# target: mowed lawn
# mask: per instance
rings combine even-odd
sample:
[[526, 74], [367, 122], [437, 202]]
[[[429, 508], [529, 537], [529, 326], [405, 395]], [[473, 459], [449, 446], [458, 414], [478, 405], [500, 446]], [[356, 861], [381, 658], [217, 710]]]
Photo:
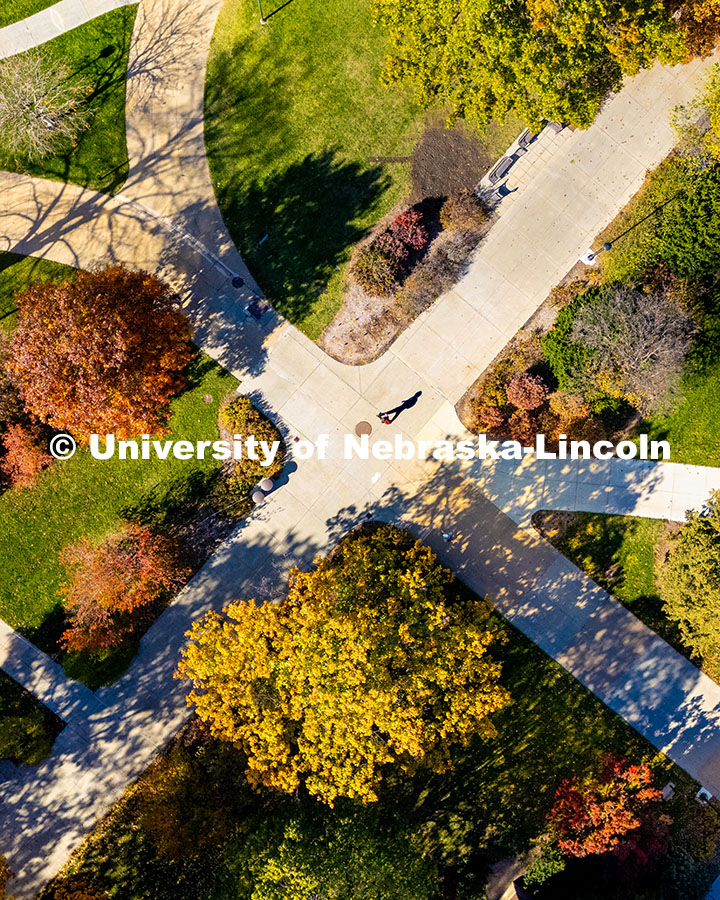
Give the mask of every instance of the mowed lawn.
[[[164, 508], [180, 506], [185, 498], [195, 495], [199, 485], [219, 470], [220, 463], [212, 460], [93, 460], [87, 448], [81, 448], [70, 461], [57, 461], [41, 475], [36, 485], [30, 489], [5, 491], [0, 497], [0, 616], [21, 632], [43, 644], [36, 632], [58, 604], [62, 570], [58, 557], [64, 547], [82, 537], [97, 539], [116, 528], [123, 517], [138, 516], [142, 520]], [[207, 357], [201, 356], [190, 366], [190, 385], [174, 402], [169, 440], [213, 440], [218, 436], [217, 415], [220, 401], [238, 386], [236, 380]], [[212, 402], [205, 402], [206, 395], [212, 397]]]
[[57, 66], [69, 68], [69, 78], [89, 87], [87, 102], [91, 112], [88, 128], [79, 134], [74, 145], [57, 154], [32, 162], [25, 158], [14, 156], [0, 144], [0, 168], [77, 184], [108, 193], [116, 192], [127, 178], [128, 162], [125, 134], [125, 107], [127, 63], [132, 32], [137, 6], [118, 9], [94, 19], [42, 45], [38, 52], [57, 61]]
[[7, 0], [0, 7], [0, 28], [21, 20], [55, 4], [59, 0]]
[[238, 0], [227, 0], [221, 12], [210, 53], [206, 91], [206, 142], [218, 201], [233, 238], [261, 286], [278, 310], [315, 339], [340, 306], [344, 269], [352, 246], [366, 230], [403, 198], [409, 183], [409, 162], [378, 163], [373, 157], [409, 157], [422, 130], [423, 116], [409, 92], [385, 87], [378, 81], [386, 48], [384, 33], [370, 23], [369, 0], [328, 0], [322, 3], [295, 0], [273, 15], [273, 0], [263, 0], [268, 25], [259, 26], [257, 5]]
[[[60, 600], [58, 592], [62, 576], [59, 554], [64, 547], [81, 537], [98, 538], [115, 528], [123, 517], [135, 515], [142, 520], [156, 520], [182, 506], [185, 500], [193, 500], [220, 469], [216, 461], [94, 460], [84, 447], [70, 461], [57, 461], [41, 475], [35, 487], [0, 493], [0, 617], [48, 650], [58, 632], [53, 623]], [[237, 387], [237, 380], [207, 357], [201, 354], [189, 368], [187, 389], [173, 401], [170, 439], [214, 439], [218, 434], [216, 419], [220, 401]], [[47, 261], [6, 254], [0, 256], [0, 318], [0, 325], [11, 328], [15, 320], [15, 293], [39, 279], [58, 281], [74, 276], [75, 269]]]

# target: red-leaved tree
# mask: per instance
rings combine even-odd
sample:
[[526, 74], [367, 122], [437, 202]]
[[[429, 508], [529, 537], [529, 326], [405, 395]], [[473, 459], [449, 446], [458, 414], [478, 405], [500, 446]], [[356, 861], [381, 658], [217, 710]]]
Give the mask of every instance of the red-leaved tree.
[[[661, 792], [652, 786], [653, 776], [648, 764], [630, 765], [616, 756], [607, 756], [602, 763], [598, 774], [584, 781], [574, 778], [563, 781], [556, 793], [554, 806], [548, 816], [557, 834], [560, 849], [565, 855], [579, 857], [612, 852], [623, 860], [633, 853], [638, 863], [644, 863], [658, 849], [655, 845], [662, 841], [663, 829], [657, 827], [659, 817], [651, 815], [656, 811], [655, 805], [661, 798]], [[642, 839], [641, 828], [652, 823], [652, 827], [646, 830], [652, 834], [652, 846]]]
[[96, 272], [81, 272], [75, 280], [59, 284], [37, 283], [18, 297], [19, 322], [13, 338], [8, 368], [28, 411], [42, 421], [85, 441], [91, 433], [112, 433], [123, 439], [141, 433], [159, 433], [169, 416], [169, 400], [185, 386], [182, 371], [195, 353], [189, 342], [191, 329], [170, 288], [146, 272], [132, 272], [121, 266], [111, 266]]
[[17, 488], [31, 487], [35, 482], [40, 472], [52, 463], [52, 457], [46, 450], [42, 442], [42, 435], [39, 429], [18, 424], [14, 424], [9, 426], [1, 441], [6, 452], [0, 461], [0, 468], [12, 487]]
[[107, 649], [118, 645], [141, 625], [149, 607], [166, 598], [185, 581], [189, 573], [179, 562], [176, 548], [170, 540], [133, 523], [128, 523], [118, 532], [110, 535], [97, 545], [83, 539], [63, 551], [61, 560], [69, 576], [63, 587], [70, 625], [63, 635], [63, 644], [67, 650], [88, 651]]

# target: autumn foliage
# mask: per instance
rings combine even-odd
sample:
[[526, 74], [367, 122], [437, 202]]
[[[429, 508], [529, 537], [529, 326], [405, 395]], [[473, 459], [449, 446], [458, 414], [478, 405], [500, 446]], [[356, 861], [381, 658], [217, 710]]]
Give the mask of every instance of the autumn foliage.
[[14, 424], [9, 426], [1, 441], [5, 451], [0, 461], [0, 469], [12, 487], [17, 488], [31, 487], [35, 482], [40, 472], [52, 463], [52, 457], [46, 450], [42, 442], [42, 435], [39, 429], [26, 425]]
[[238, 743], [246, 754], [250, 784], [294, 792], [302, 782], [310, 792], [331, 805], [340, 796], [373, 802], [383, 766], [392, 764], [410, 772], [422, 761], [441, 770], [449, 764], [449, 747], [478, 733], [493, 733], [488, 716], [506, 703], [506, 693], [498, 684], [499, 666], [486, 655], [493, 637], [488, 629], [486, 605], [480, 599], [460, 599], [451, 573], [439, 565], [432, 551], [391, 525], [352, 534], [310, 572], [292, 571], [287, 600], [280, 604], [233, 603], [220, 615], [212, 613], [193, 627], [177, 675], [192, 682], [188, 700], [216, 737]]
[[138, 627], [149, 607], [166, 597], [183, 583], [189, 573], [179, 564], [174, 546], [169, 540], [135, 524], [128, 523], [119, 532], [112, 534], [99, 544], [93, 544], [84, 538], [62, 552], [61, 560], [68, 574], [68, 581], [64, 584], [65, 606], [69, 612], [70, 626], [63, 635], [63, 643], [67, 650], [88, 651], [108, 649], [119, 644]]
[[41, 893], [42, 900], [105, 900], [108, 896], [106, 892], [96, 887], [80, 876], [69, 876], [54, 880], [48, 888]]
[[647, 764], [629, 765], [623, 760], [609, 755], [603, 761], [599, 774], [583, 782], [576, 778], [564, 780], [558, 789], [549, 818], [559, 838], [559, 848], [565, 855], [579, 857], [612, 852], [623, 859], [634, 852], [638, 863], [646, 862], [651, 849], [639, 839], [641, 827], [646, 824], [650, 810], [661, 798], [661, 792], [652, 786], [653, 774]]
[[507, 386], [506, 391], [508, 401], [517, 407], [524, 410], [534, 410], [541, 406], [547, 398], [549, 393], [547, 386], [541, 377], [533, 375], [528, 372], [523, 372], [514, 378]]
[[184, 387], [182, 371], [194, 354], [189, 342], [190, 328], [170, 288], [146, 272], [132, 272], [118, 265], [96, 272], [81, 272], [76, 280], [58, 284], [37, 283], [18, 297], [19, 323], [13, 338], [9, 369], [28, 412], [57, 429], [69, 431], [79, 439], [87, 439], [91, 433], [112, 433], [121, 438], [160, 431], [169, 415], [169, 400]]

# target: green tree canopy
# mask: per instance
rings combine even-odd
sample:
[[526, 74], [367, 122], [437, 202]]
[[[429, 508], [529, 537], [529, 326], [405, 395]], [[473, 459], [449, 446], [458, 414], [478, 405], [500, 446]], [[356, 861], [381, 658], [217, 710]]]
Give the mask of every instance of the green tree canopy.
[[685, 38], [661, 0], [458, 0], [373, 0], [373, 18], [390, 30], [389, 54], [384, 74], [385, 81], [413, 84], [423, 104], [450, 104], [454, 114], [484, 126], [514, 110], [530, 125], [537, 126], [543, 117], [585, 127], [592, 122], [605, 95], [620, 86], [624, 74], [632, 74], [656, 61], [679, 62], [685, 54]]
[[720, 492], [715, 491], [712, 495], [705, 509], [701, 512], [689, 512], [686, 524], [682, 528], [663, 569], [665, 610], [670, 618], [677, 622], [683, 638], [688, 645], [705, 659], [709, 661], [717, 658], [720, 645]]
[[245, 835], [236, 842], [228, 854], [241, 894], [253, 900], [307, 900], [312, 897], [322, 900], [432, 900], [439, 896], [438, 877], [435, 865], [424, 857], [400, 824], [389, 821], [389, 814], [378, 815], [375, 808], [353, 808], [346, 811], [330, 811], [317, 805], [293, 805], [287, 804], [259, 821], [250, 821]]
[[507, 694], [498, 684], [499, 666], [486, 655], [492, 638], [487, 621], [488, 610], [484, 601], [460, 597], [453, 574], [439, 565], [431, 550], [394, 527], [382, 526], [374, 530], [352, 533], [310, 573], [292, 572], [288, 597], [282, 604], [234, 603], [222, 615], [211, 614], [194, 626], [177, 674], [193, 681], [188, 700], [218, 738], [237, 742], [247, 754], [249, 782], [293, 793], [302, 781], [310, 792], [331, 804], [340, 796], [372, 801], [383, 766], [393, 763], [410, 772], [421, 761], [442, 770], [449, 762], [449, 747], [478, 733], [493, 734], [488, 716], [506, 703]]

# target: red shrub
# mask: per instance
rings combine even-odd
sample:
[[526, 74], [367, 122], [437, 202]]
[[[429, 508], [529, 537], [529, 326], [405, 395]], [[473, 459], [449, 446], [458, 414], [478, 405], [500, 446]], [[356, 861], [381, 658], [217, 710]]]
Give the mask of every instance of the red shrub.
[[42, 433], [37, 429], [16, 424], [9, 426], [2, 442], [5, 449], [5, 454], [0, 461], [0, 468], [13, 488], [18, 488], [30, 487], [35, 483], [40, 472], [52, 463], [52, 456], [45, 451]]
[[[581, 783], [577, 778], [564, 780], [557, 791], [554, 805], [548, 817], [552, 823], [559, 838], [559, 847], [564, 854], [577, 857], [613, 852], [622, 860], [633, 854], [638, 862], [648, 862], [648, 846], [643, 847], [638, 830], [647, 819], [648, 806], [657, 802], [661, 797], [661, 792], [652, 786], [652, 772], [646, 764], [628, 765], [618, 757], [608, 756], [603, 762], [599, 774]], [[653, 845], [657, 843], [660, 829], [652, 827]]]
[[549, 393], [548, 389], [541, 377], [531, 375], [526, 371], [517, 376], [508, 384], [506, 389], [508, 401], [519, 408], [526, 410], [534, 410], [543, 404]]
[[478, 432], [491, 434], [500, 430], [505, 423], [505, 418], [499, 408], [491, 406], [482, 406], [477, 409], [475, 419], [475, 425]]
[[99, 544], [91, 544], [86, 538], [62, 552], [61, 560], [69, 575], [69, 581], [64, 585], [66, 606], [70, 614], [70, 626], [63, 636], [63, 643], [68, 650], [100, 650], [116, 646], [138, 626], [147, 607], [164, 598], [183, 583], [189, 573], [179, 565], [175, 548], [169, 540], [135, 524], [126, 524], [122, 530], [107, 537]]
[[519, 442], [524, 446], [534, 446], [538, 432], [538, 424], [534, 417], [526, 410], [517, 410], [509, 419], [510, 432], [513, 439]]
[[419, 250], [426, 246], [429, 240], [429, 234], [423, 222], [423, 216], [419, 211], [410, 209], [398, 215], [392, 222], [389, 231], [406, 246], [415, 250]]

